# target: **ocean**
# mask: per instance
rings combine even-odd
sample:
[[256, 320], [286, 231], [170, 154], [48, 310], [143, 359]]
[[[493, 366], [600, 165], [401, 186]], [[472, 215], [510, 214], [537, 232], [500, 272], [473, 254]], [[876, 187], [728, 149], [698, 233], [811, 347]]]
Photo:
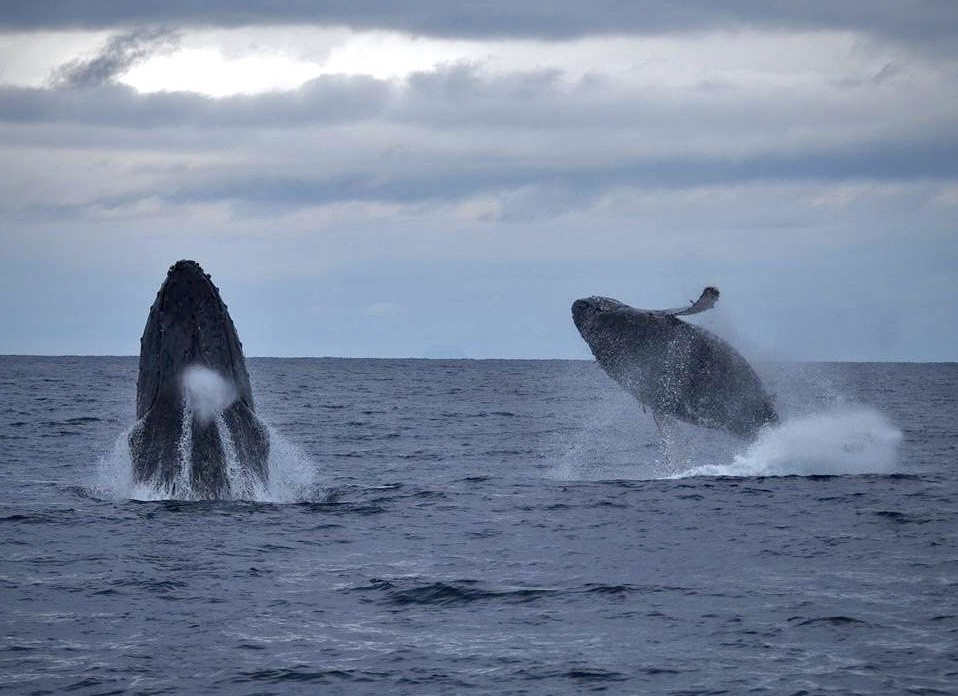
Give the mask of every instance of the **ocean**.
[[958, 364], [763, 364], [758, 367], [784, 418], [750, 444], [692, 426], [675, 426], [661, 436], [648, 413], [590, 361], [250, 359], [257, 410], [272, 432], [271, 482], [251, 500], [204, 502], [168, 499], [132, 481], [125, 437], [134, 421], [137, 358], [0, 356], [0, 692], [23, 694], [579, 694], [956, 694], [958, 682]]

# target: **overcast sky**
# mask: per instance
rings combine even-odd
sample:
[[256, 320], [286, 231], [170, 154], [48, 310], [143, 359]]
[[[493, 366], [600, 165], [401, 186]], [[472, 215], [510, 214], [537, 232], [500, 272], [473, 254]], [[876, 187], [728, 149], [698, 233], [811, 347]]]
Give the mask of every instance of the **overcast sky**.
[[700, 320], [756, 359], [958, 361], [958, 2], [943, 0], [532, 2], [259, 2], [3, 0], [0, 11], [0, 353], [135, 355], [150, 304], [171, 263], [183, 257], [199, 260], [220, 288], [249, 355], [302, 356], [587, 358], [590, 353], [571, 322], [571, 301], [600, 293], [639, 307], [670, 307], [695, 298], [706, 284], [720, 287], [722, 300]]

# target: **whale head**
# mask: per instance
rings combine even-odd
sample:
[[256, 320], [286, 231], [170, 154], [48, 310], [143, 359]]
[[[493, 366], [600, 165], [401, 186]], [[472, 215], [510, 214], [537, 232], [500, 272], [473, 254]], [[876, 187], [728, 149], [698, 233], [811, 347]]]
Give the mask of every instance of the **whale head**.
[[599, 296], [576, 299], [571, 308], [574, 323], [579, 332], [598, 358], [602, 354], [620, 347], [623, 341], [641, 344], [658, 336], [665, 327], [676, 321], [670, 317], [639, 310], [615, 299]]
[[581, 298], [574, 301], [571, 309], [575, 325], [580, 332], [588, 330], [600, 315], [630, 309], [628, 305], [611, 298], [599, 296], [593, 296], [586, 298]]
[[183, 379], [188, 367], [199, 366], [216, 373], [234, 387], [238, 399], [253, 407], [251, 389], [240, 342], [234, 325], [216, 287], [197, 262], [182, 259], [171, 266], [151, 308], [141, 340], [140, 367], [137, 389], [137, 418], [142, 417], [160, 398], [179, 401], [182, 396]]

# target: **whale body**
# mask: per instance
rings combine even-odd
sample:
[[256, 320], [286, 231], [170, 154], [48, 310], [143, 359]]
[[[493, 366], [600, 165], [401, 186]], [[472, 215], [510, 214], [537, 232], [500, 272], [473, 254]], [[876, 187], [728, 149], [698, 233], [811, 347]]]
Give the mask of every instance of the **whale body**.
[[150, 484], [176, 498], [211, 499], [248, 497], [256, 485], [265, 483], [268, 476], [269, 434], [255, 413], [251, 387], [241, 344], [229, 313], [209, 275], [194, 261], [181, 260], [172, 266], [151, 308], [141, 340], [137, 395], [137, 421], [128, 437], [135, 481]]
[[710, 309], [718, 299], [718, 290], [709, 286], [690, 307], [665, 310], [641, 310], [610, 298], [595, 296], [576, 300], [572, 305], [573, 321], [603, 370], [642, 403], [649, 407], [658, 423], [674, 418], [696, 425], [726, 431], [744, 439], [753, 439], [763, 425], [778, 421], [778, 417], [771, 399], [751, 366], [732, 346], [706, 330], [677, 318]]

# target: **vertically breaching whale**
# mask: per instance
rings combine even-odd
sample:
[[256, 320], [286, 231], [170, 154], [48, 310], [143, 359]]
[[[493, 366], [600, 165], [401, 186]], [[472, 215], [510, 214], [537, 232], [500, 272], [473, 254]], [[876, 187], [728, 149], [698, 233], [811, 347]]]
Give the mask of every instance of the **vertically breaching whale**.
[[233, 323], [216, 287], [195, 261], [182, 260], [172, 266], [152, 305], [142, 337], [137, 392], [137, 422], [128, 437], [135, 481], [152, 484], [175, 497], [210, 499], [249, 497], [255, 484], [265, 482], [268, 475], [269, 436], [266, 428], [255, 415], [250, 383], [241, 345]]
[[595, 296], [576, 300], [572, 305], [573, 321], [601, 367], [626, 390], [651, 409], [658, 424], [671, 417], [696, 425], [723, 430], [745, 439], [752, 439], [763, 425], [777, 421], [776, 411], [760, 380], [747, 361], [726, 342], [705, 330], [677, 318], [711, 309], [720, 295], [716, 288], [707, 287], [698, 300], [687, 307], [664, 310], [640, 310], [613, 299]]

